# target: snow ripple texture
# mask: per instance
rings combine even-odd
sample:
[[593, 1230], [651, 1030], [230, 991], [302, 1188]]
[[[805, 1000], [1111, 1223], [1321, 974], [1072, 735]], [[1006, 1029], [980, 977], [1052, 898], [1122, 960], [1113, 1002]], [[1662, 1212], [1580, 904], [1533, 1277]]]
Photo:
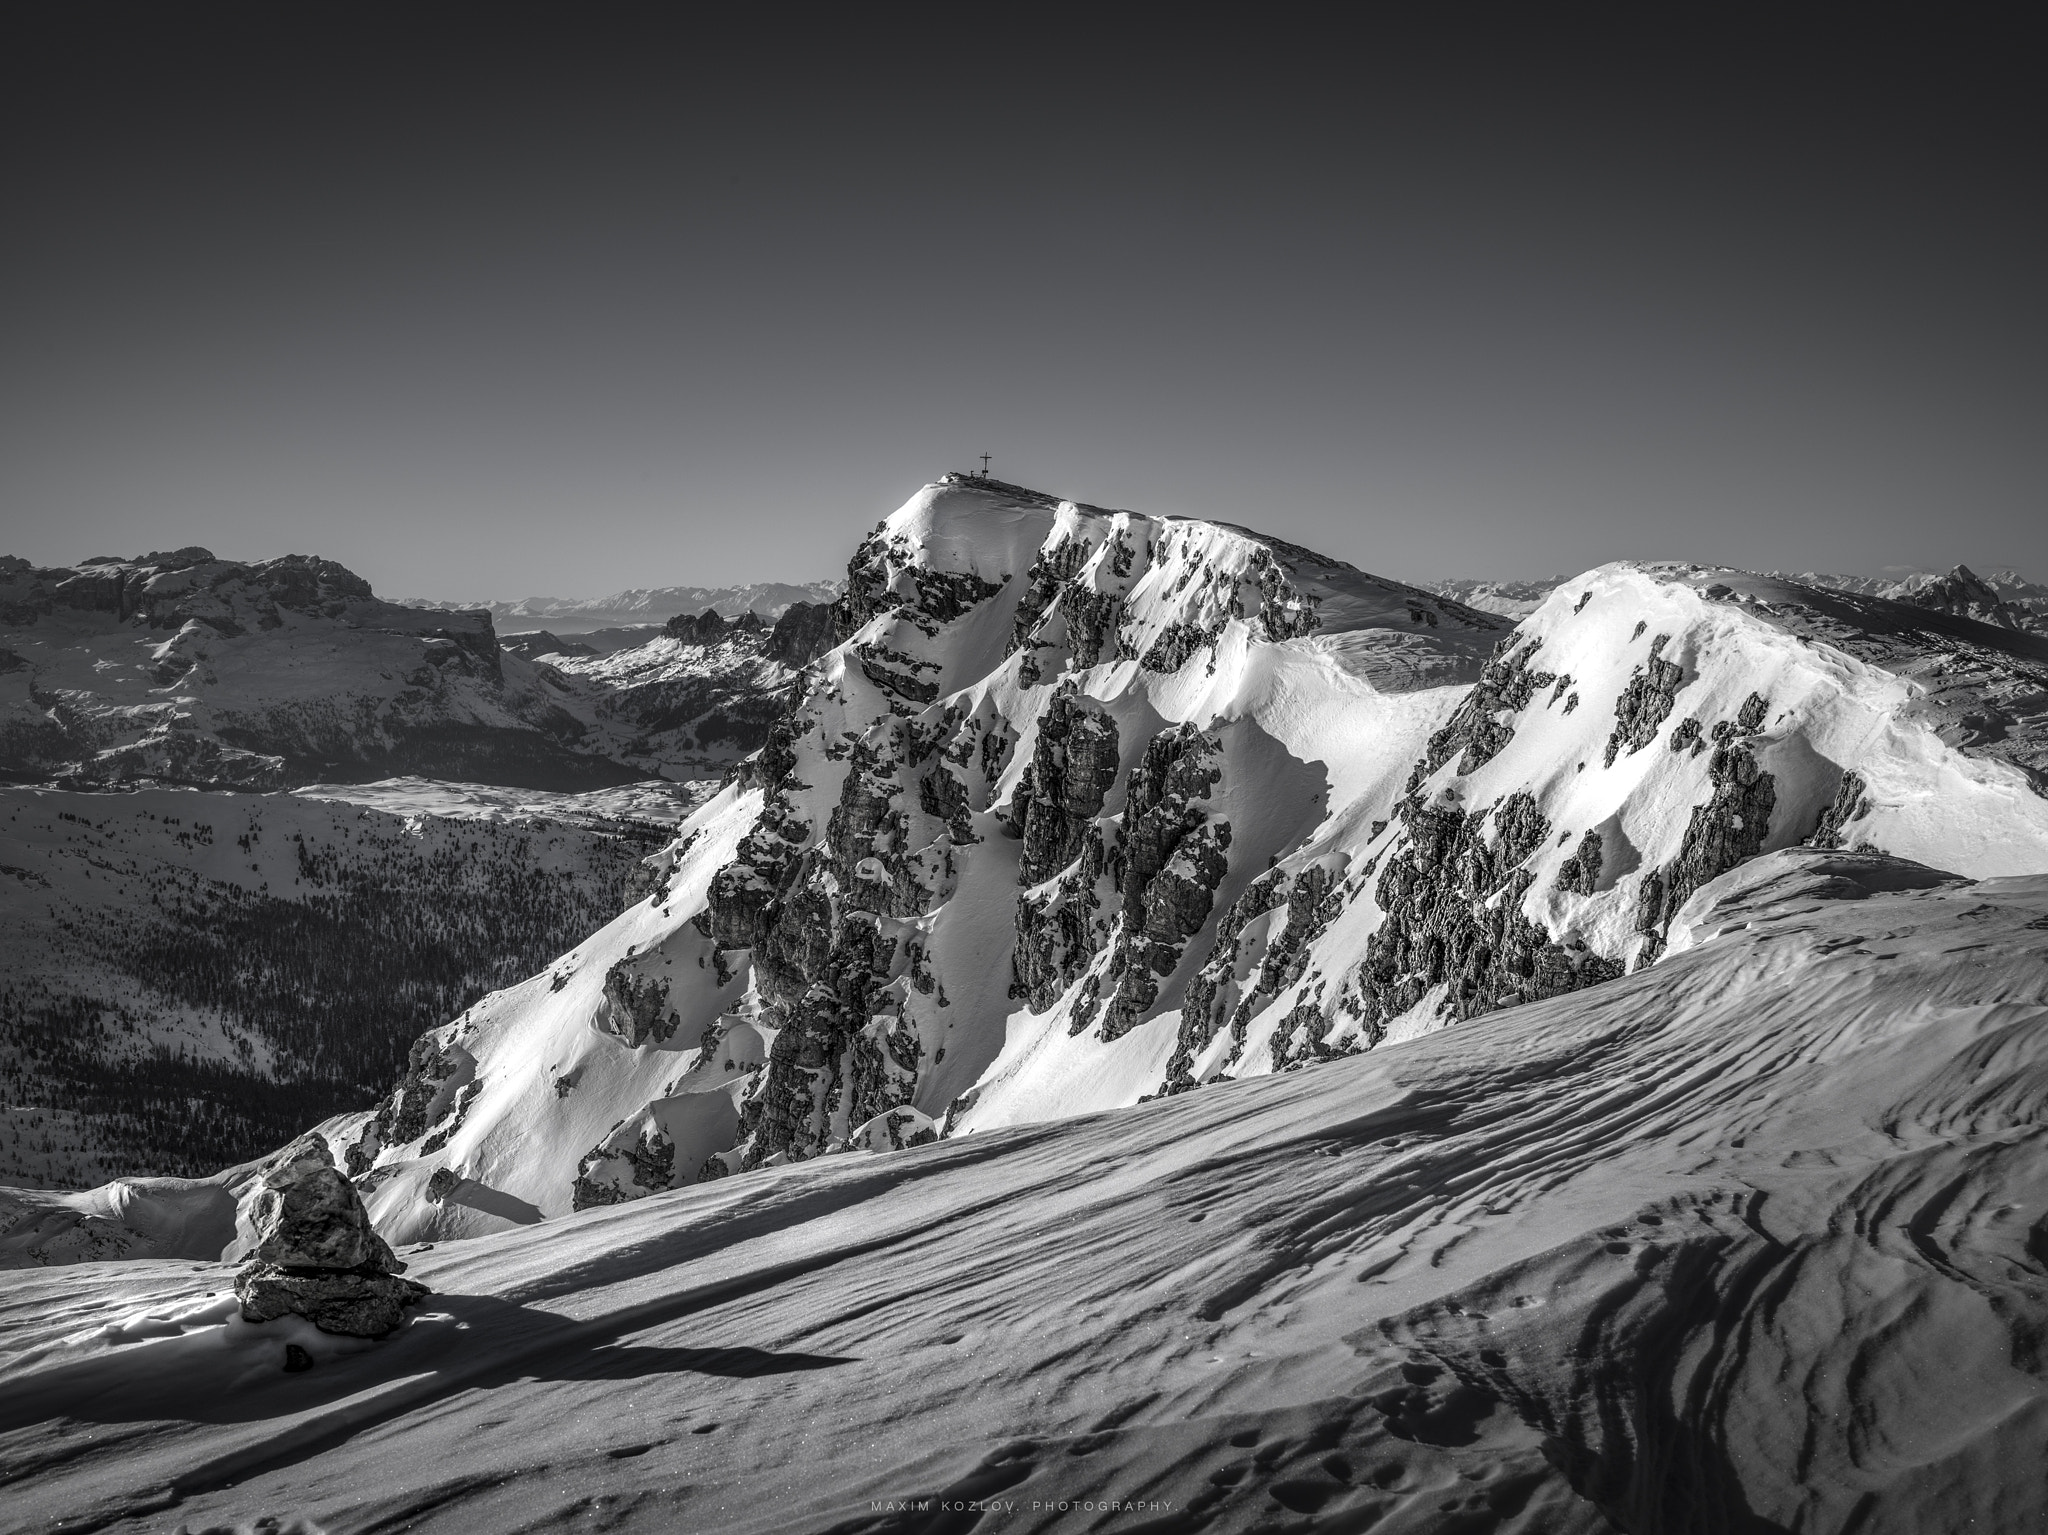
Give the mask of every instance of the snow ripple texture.
[[665, 1193], [537, 1227], [403, 1253], [436, 1294], [394, 1338], [373, 1346], [234, 1318], [222, 1265], [152, 1262], [12, 1273], [0, 1298], [0, 1469], [9, 1528], [496, 1531], [580, 1525], [626, 1530], [828, 1531], [1337, 1528], [1382, 1531], [2014, 1531], [2035, 1528], [2048, 1496], [2042, 1342], [2048, 1319], [2048, 878], [1964, 880], [1884, 855], [1798, 848], [1763, 855], [1694, 893], [1652, 968], [1314, 1070], [1235, 1082], [1113, 1113], [958, 1137], [891, 1155], [828, 1157]]

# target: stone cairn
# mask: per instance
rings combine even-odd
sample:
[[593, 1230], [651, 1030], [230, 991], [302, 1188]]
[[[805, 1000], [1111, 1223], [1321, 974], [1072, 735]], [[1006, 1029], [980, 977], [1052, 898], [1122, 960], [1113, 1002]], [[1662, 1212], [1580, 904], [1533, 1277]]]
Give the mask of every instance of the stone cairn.
[[331, 1151], [319, 1135], [308, 1135], [288, 1148], [267, 1172], [246, 1211], [255, 1236], [234, 1285], [243, 1318], [264, 1323], [290, 1313], [304, 1317], [324, 1332], [360, 1338], [381, 1338], [402, 1324], [404, 1312], [430, 1293], [424, 1285], [398, 1277], [406, 1267], [373, 1229], [366, 1209], [351, 1182], [335, 1166]]

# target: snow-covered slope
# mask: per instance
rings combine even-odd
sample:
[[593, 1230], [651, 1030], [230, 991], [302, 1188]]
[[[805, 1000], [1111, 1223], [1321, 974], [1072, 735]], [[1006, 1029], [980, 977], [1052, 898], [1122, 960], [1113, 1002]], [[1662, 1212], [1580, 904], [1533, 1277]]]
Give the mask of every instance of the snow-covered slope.
[[[1660, 964], [1620, 980], [1309, 1072], [1230, 1084], [1116, 1113], [972, 1136], [901, 1154], [831, 1157], [402, 1257], [437, 1293], [407, 1330], [376, 1346], [229, 1319], [228, 1269], [158, 1261], [0, 1275], [0, 1472], [10, 1528], [470, 1532], [566, 1528], [772, 1532], [1335, 1530], [1669, 1535], [1784, 1530], [1889, 1535], [2034, 1531], [2047, 1501], [2048, 1381], [2048, 1218], [2048, 880], [1960, 883], [1883, 857], [1792, 851], [1754, 861], [1687, 903]], [[313, 1367], [286, 1374], [291, 1344]]]
[[715, 588], [690, 586], [632, 589], [597, 598], [530, 597], [514, 601], [449, 602], [422, 598], [402, 599], [409, 607], [487, 611], [500, 626], [510, 629], [542, 627], [567, 637], [613, 627], [663, 623], [674, 616], [714, 611], [729, 619], [752, 612], [772, 621], [794, 603], [830, 604], [838, 594], [839, 582], [826, 580], [800, 583], [767, 582]]
[[77, 1186], [121, 1175], [206, 1172], [270, 1149], [314, 1119], [374, 1101], [402, 1066], [412, 1037], [484, 993], [529, 972], [634, 900], [640, 859], [664, 843], [687, 798], [679, 786], [657, 785], [570, 796], [404, 780], [269, 794], [157, 789], [93, 793], [0, 786], [0, 1184]]
[[1347, 1053], [1614, 977], [1654, 959], [1690, 892], [1756, 854], [1806, 841], [1874, 847], [1984, 876], [2048, 870], [2048, 645], [1962, 618], [1703, 567], [1610, 566], [1564, 584], [1519, 627], [1228, 527], [1081, 508], [1001, 485], [955, 479], [927, 488], [879, 528], [854, 558], [839, 621], [849, 640], [815, 666], [797, 712], [661, 860], [657, 893], [526, 984], [494, 996], [421, 1044], [408, 1079], [350, 1141], [351, 1164], [393, 1240], [488, 1230], [493, 1218], [429, 1188], [497, 1191], [544, 1215], [849, 1146], [892, 1146], [1099, 1109]]
[[367, 583], [333, 562], [301, 555], [245, 565], [192, 548], [127, 560], [99, 559], [74, 568], [37, 569], [18, 559], [0, 559], [0, 776], [97, 782], [150, 779], [263, 790], [324, 779], [370, 780], [405, 773], [561, 790], [592, 789], [645, 776], [589, 748], [588, 729], [547, 676], [521, 658], [501, 653], [489, 614], [424, 611], [375, 599]]

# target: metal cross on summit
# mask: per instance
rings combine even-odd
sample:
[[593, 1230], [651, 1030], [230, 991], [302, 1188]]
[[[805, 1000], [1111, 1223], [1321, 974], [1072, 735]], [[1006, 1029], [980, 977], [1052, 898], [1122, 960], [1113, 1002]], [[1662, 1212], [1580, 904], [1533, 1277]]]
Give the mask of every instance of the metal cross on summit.
[[991, 455], [984, 453], [979, 456], [983, 464], [981, 475], [983, 479], [988, 479], [989, 466]]

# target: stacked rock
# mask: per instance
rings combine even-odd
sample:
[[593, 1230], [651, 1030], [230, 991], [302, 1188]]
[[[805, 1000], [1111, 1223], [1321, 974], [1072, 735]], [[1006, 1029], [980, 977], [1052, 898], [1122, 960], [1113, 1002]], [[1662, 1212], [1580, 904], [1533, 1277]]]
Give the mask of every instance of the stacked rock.
[[288, 1148], [267, 1172], [244, 1212], [254, 1236], [234, 1285], [243, 1318], [252, 1322], [266, 1322], [291, 1313], [302, 1316], [326, 1333], [380, 1339], [400, 1325], [404, 1312], [430, 1293], [424, 1285], [398, 1277], [406, 1267], [373, 1229], [366, 1209], [351, 1182], [335, 1167], [331, 1151], [319, 1135], [308, 1135]]

